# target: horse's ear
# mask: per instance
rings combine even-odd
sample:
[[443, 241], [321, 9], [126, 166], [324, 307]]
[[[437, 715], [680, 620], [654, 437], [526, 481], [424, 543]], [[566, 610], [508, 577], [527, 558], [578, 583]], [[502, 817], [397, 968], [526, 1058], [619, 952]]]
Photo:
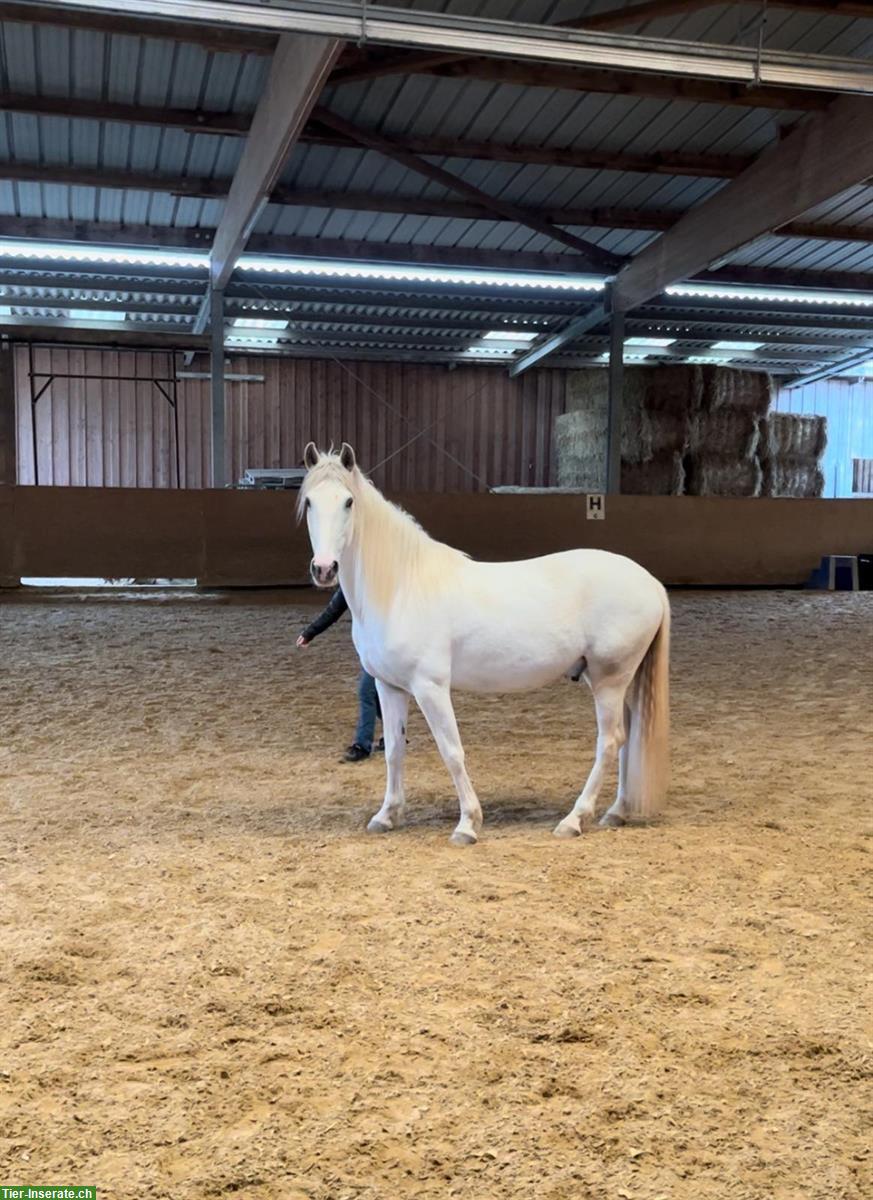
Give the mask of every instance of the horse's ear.
[[303, 460], [304, 464], [307, 469], [312, 469], [317, 463], [319, 459], [319, 453], [314, 442], [310, 441], [306, 446], [304, 451]]
[[342, 466], [348, 471], [354, 470], [356, 463], [354, 451], [348, 443], [343, 442], [340, 452], [340, 461]]

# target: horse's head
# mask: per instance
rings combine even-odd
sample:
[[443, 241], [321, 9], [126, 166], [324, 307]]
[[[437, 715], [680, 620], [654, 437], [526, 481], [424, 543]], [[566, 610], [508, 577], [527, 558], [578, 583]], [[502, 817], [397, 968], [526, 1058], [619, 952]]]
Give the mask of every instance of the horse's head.
[[356, 493], [357, 471], [354, 450], [345, 442], [339, 453], [320, 453], [311, 441], [304, 451], [304, 461], [307, 471], [298, 502], [298, 514], [305, 514], [313, 553], [310, 570], [313, 581], [318, 587], [330, 587], [337, 582], [340, 560], [352, 534]]

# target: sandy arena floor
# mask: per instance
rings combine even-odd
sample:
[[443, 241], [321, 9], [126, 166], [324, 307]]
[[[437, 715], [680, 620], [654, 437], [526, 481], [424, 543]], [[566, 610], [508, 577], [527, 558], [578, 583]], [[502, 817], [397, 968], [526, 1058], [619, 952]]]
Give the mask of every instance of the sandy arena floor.
[[568, 682], [514, 699], [459, 699], [461, 729], [487, 818], [482, 842], [470, 851], [448, 846], [457, 811], [447, 776], [416, 713], [410, 728], [410, 827], [382, 839], [362, 832], [382, 796], [382, 760], [344, 767], [336, 761], [353, 728], [356, 666], [346, 624], [299, 653], [292, 640], [312, 608], [261, 600], [126, 603], [72, 600], [0, 603], [0, 1183], [96, 1183], [102, 1196], [324, 1200], [462, 1197], [466, 1200], [859, 1200], [872, 1194], [870, 962], [873, 594], [768, 593], [674, 595], [674, 781], [668, 814], [655, 826], [592, 833], [570, 844], [550, 836], [590, 767], [594, 713], [586, 689]]

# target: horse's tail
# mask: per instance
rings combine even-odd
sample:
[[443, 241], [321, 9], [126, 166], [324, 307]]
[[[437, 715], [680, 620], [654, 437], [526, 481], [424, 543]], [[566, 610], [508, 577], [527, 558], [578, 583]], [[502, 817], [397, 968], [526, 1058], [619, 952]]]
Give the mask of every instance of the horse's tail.
[[663, 592], [663, 618], [632, 683], [629, 704], [631, 716], [627, 747], [626, 808], [630, 815], [650, 817], [662, 809], [669, 782], [669, 683], [670, 609], [667, 594]]

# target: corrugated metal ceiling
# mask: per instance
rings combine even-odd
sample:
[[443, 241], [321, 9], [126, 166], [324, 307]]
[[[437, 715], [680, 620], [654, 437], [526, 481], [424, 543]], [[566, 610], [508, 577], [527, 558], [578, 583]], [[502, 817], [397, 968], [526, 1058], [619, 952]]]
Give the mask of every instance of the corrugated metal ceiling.
[[[639, 97], [599, 95], [470, 80], [398, 75], [327, 89], [322, 103], [360, 125], [392, 135], [531, 145], [639, 155], [669, 152], [752, 156], [768, 146], [799, 114]], [[220, 219], [224, 202], [142, 190], [52, 183], [52, 166], [229, 180], [238, 165], [245, 139], [154, 125], [8, 112], [0, 114], [0, 162], [44, 165], [45, 181], [0, 181], [0, 216], [68, 221], [212, 229]], [[270, 61], [264, 55], [215, 52], [185, 42], [0, 22], [0, 90], [13, 93], [169, 108], [252, 113], [261, 93]], [[613, 208], [683, 212], [723, 185], [716, 179], [435, 157], [432, 161], [506, 202], [538, 209]], [[498, 220], [354, 210], [335, 202], [331, 207], [270, 204], [256, 227], [261, 234], [485, 250], [562, 252], [567, 248], [527, 228]], [[385, 355], [400, 343], [439, 348], [458, 336], [435, 328], [425, 289], [394, 289], [395, 303], [363, 304], [366, 291], [336, 280], [332, 289], [310, 289], [306, 312], [332, 320], [331, 326], [310, 324], [299, 345], [347, 345]], [[452, 198], [445, 189], [369, 150], [301, 144], [283, 172], [283, 186], [305, 192], [364, 192], [376, 197], [437, 200]], [[873, 57], [873, 22], [772, 8], [767, 15], [766, 43], [770, 48], [862, 57]], [[732, 260], [737, 264], [797, 270], [873, 271], [873, 245], [773, 235], [743, 249]], [[755, 44], [754, 7], [725, 4], [628, 27], [626, 31], [710, 42]], [[572, 4], [566, 0], [414, 0], [404, 6], [518, 20], [554, 22], [615, 8], [614, 0]], [[185, 324], [193, 315], [167, 309], [194, 307], [197, 286], [189, 297], [153, 289], [101, 292], [96, 276], [88, 285], [90, 298], [142, 306], [136, 321], [145, 322], [150, 299], [157, 319]], [[809, 222], [869, 227], [873, 219], [873, 190], [866, 185], [834, 198], [805, 216]], [[572, 227], [578, 234], [619, 255], [632, 255], [657, 235], [643, 230]], [[773, 366], [796, 370], [796, 357], [826, 354], [826, 349], [783, 342], [766, 352]], [[521, 316], [560, 319], [568, 307], [527, 296], [517, 309]], [[12, 291], [1, 303], [30, 294], [38, 307], [71, 294], [49, 288]], [[454, 309], [440, 309], [440, 317], [472, 320], [461, 294]], [[596, 337], [575, 348], [578, 356], [603, 345]], [[718, 338], [721, 326], [714, 321], [695, 330]], [[14, 272], [2, 266], [2, 282], [14, 289]], [[773, 333], [752, 313], [749, 327]], [[648, 324], [667, 319], [650, 307]], [[261, 294], [269, 298], [273, 284], [264, 281]], [[786, 331], [784, 313], [773, 329]]]

